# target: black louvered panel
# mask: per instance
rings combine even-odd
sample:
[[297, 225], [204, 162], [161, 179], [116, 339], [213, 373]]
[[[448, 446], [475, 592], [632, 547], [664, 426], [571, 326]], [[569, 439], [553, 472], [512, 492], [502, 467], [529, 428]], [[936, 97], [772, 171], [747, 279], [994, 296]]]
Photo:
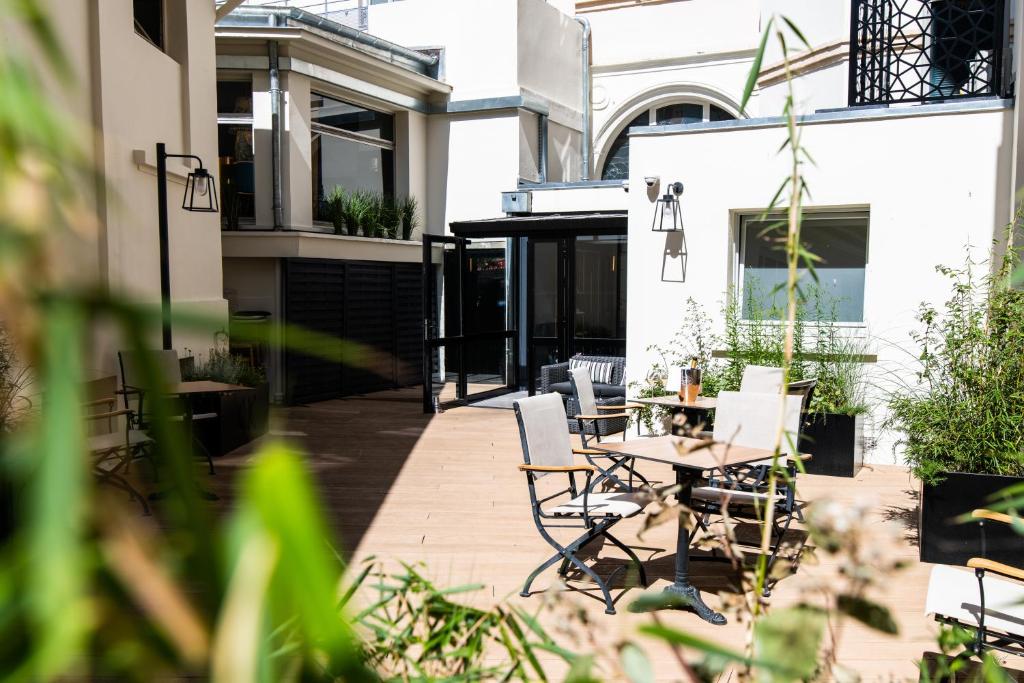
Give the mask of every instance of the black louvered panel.
[[346, 367], [344, 374], [345, 389], [347, 394], [364, 393], [396, 386], [395, 375], [393, 266], [389, 264], [348, 263], [347, 268], [347, 295], [345, 303], [348, 339], [358, 343], [367, 349], [368, 353], [360, 367]]
[[[338, 261], [303, 259], [287, 259], [284, 268], [284, 292], [286, 319], [289, 327], [303, 328], [317, 334], [313, 339], [294, 329], [286, 329], [285, 336], [286, 351], [285, 362], [286, 400], [290, 404], [324, 400], [338, 396], [342, 391], [342, 365], [327, 359], [337, 356], [345, 330], [342, 304], [345, 292], [345, 268]], [[295, 350], [310, 344], [315, 354], [302, 353]]]
[[399, 363], [396, 381], [399, 385], [406, 386], [422, 383], [423, 345], [422, 296], [422, 271], [419, 264], [400, 264], [395, 266], [396, 312], [397, 355]]

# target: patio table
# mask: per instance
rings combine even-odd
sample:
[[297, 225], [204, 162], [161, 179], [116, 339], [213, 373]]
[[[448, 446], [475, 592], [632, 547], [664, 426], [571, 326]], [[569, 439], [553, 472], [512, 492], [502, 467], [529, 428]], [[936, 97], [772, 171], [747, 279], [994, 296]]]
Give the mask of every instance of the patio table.
[[[670, 436], [662, 436], [635, 439], [612, 445], [604, 444], [593, 447], [607, 452], [671, 465], [675, 473], [676, 483], [680, 489], [675, 495], [678, 502], [687, 507], [691, 507], [693, 486], [705, 473], [731, 466], [745, 464], [771, 458], [773, 454], [770, 450], [736, 446], [723, 443], [715, 443], [708, 447], [681, 453], [678, 447], [695, 447], [707, 442], [697, 439]], [[713, 610], [704, 603], [698, 589], [690, 583], [688, 571], [690, 534], [681, 518], [678, 527], [674, 582], [664, 590], [683, 596], [700, 618], [716, 625], [724, 625], [727, 621], [725, 616]]]

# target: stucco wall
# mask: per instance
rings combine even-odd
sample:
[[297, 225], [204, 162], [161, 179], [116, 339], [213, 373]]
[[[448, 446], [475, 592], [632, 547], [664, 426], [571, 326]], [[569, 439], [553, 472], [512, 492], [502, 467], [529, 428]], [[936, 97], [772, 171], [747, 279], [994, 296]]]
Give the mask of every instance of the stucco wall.
[[[948, 282], [934, 271], [937, 264], [961, 265], [967, 243], [979, 259], [1005, 224], [1009, 204], [1011, 125], [1010, 109], [965, 114], [920, 116], [809, 125], [803, 129], [804, 143], [818, 163], [803, 169], [814, 199], [808, 207], [856, 207], [870, 210], [864, 325], [851, 333], [872, 335], [879, 363], [870, 369], [876, 382], [884, 386], [887, 370], [913, 377], [906, 369], [913, 346], [908, 335], [921, 300], [942, 301], [948, 293]], [[718, 309], [734, 275], [738, 214], [764, 208], [787, 172], [785, 155], [775, 153], [785, 138], [784, 128], [766, 128], [633, 137], [631, 145], [630, 186], [643, 189], [643, 176], [660, 176], [663, 185], [680, 179], [686, 185], [682, 206], [688, 254], [683, 282], [680, 259], [662, 259], [669, 236], [649, 231], [655, 196], [641, 191], [629, 192], [628, 380], [641, 380], [656, 359], [647, 346], [667, 343], [680, 326], [683, 302], [691, 296], [719, 319]], [[873, 462], [893, 462], [892, 437], [876, 431], [881, 412], [876, 410], [871, 431], [880, 443], [868, 456]]]

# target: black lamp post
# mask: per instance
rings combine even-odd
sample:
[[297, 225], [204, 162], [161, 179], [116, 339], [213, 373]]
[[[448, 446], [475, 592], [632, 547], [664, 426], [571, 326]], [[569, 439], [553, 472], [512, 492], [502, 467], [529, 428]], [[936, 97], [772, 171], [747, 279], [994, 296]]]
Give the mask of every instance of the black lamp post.
[[162, 329], [163, 349], [172, 350], [171, 312], [171, 298], [169, 264], [168, 214], [167, 203], [167, 173], [166, 162], [168, 158], [185, 158], [197, 160], [199, 167], [188, 174], [181, 209], [197, 212], [218, 212], [216, 188], [213, 177], [209, 173], [198, 156], [183, 154], [167, 154], [165, 143], [156, 143], [156, 157], [158, 192], [158, 209]]

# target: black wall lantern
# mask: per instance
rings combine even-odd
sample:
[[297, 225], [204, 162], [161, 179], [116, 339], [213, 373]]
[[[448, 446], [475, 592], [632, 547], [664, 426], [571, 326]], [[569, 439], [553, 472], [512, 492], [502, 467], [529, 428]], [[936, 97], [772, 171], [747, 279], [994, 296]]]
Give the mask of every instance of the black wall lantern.
[[669, 185], [665, 193], [656, 202], [654, 215], [651, 229], [655, 232], [670, 232], [681, 231], [683, 227], [679, 198], [684, 188], [682, 183], [677, 181]]
[[162, 326], [162, 338], [164, 350], [172, 349], [171, 317], [171, 299], [169, 265], [169, 252], [167, 194], [167, 158], [191, 158], [199, 163], [198, 168], [188, 174], [182, 202], [182, 209], [197, 212], [218, 212], [218, 206], [216, 189], [214, 180], [198, 156], [183, 154], [167, 154], [165, 143], [156, 143], [156, 157], [158, 192], [158, 214]]

